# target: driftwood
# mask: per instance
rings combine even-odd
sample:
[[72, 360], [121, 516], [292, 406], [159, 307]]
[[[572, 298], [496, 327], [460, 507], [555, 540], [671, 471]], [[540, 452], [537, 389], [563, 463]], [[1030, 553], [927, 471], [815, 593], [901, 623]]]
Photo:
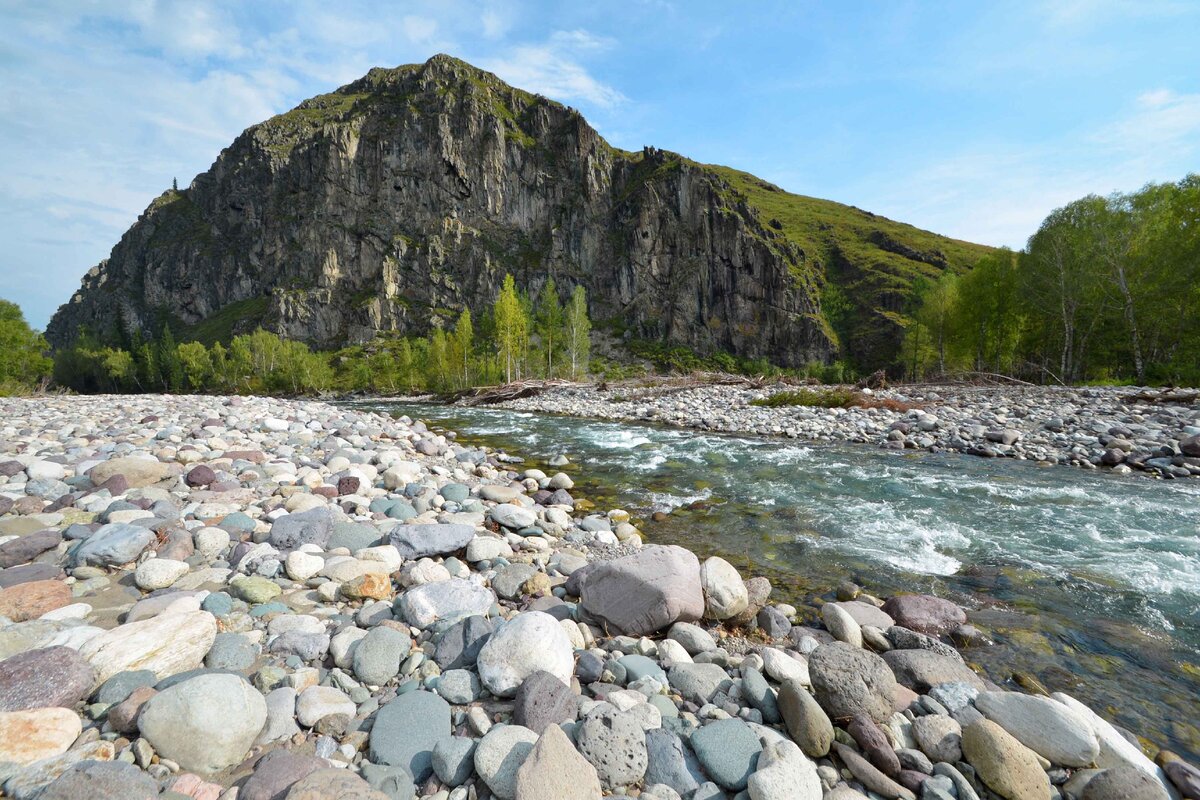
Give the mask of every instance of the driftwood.
[[1200, 403], [1200, 392], [1194, 391], [1185, 391], [1173, 389], [1165, 389], [1158, 392], [1149, 392], [1145, 391], [1123, 396], [1122, 401], [1128, 403], [1138, 403], [1161, 404], [1165, 403], [1190, 405]]
[[556, 379], [515, 382], [498, 386], [475, 387], [445, 394], [441, 397], [446, 402], [469, 406], [488, 405], [537, 395], [550, 388], [577, 386], [581, 384], [566, 380]]

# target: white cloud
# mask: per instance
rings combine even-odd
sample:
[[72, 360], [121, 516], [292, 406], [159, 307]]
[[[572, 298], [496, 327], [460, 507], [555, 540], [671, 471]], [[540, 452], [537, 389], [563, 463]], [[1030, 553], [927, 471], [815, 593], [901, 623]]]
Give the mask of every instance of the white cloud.
[[414, 43], [423, 43], [432, 39], [437, 31], [437, 21], [429, 18], [409, 15], [402, 18], [402, 29], [406, 37]]
[[482, 14], [480, 19], [482, 26], [484, 36], [489, 39], [499, 39], [506, 35], [510, 27], [510, 21], [494, 7], [488, 7]]
[[1178, 166], [1200, 153], [1200, 94], [1179, 94], [1167, 89], [1154, 89], [1138, 95], [1124, 112], [1094, 132], [1084, 132], [1037, 145], [996, 142], [964, 149], [948, 157], [918, 165], [888, 177], [876, 176], [850, 185], [856, 204], [897, 219], [959, 238], [989, 244], [1022, 247], [1049, 212], [1085, 195], [1135, 190], [1149, 181], [1179, 180]]
[[555, 31], [543, 44], [520, 44], [498, 57], [481, 59], [480, 64], [513, 85], [560, 100], [588, 102], [604, 108], [611, 108], [625, 102], [627, 98], [617, 90], [594, 77], [578, 60], [579, 55], [599, 52], [609, 49], [614, 43], [609, 39], [595, 36], [583, 30]]

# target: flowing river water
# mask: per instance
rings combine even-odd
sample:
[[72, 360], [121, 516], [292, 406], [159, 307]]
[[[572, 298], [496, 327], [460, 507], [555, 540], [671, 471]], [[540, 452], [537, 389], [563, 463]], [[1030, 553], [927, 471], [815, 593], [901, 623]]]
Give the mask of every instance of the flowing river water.
[[1051, 691], [1064, 690], [1158, 746], [1195, 758], [1200, 752], [1200, 481], [1162, 481], [1006, 460], [939, 454], [900, 453], [853, 445], [829, 445], [498, 410], [374, 402], [359, 406], [425, 420], [434, 428], [458, 432], [460, 443], [487, 445], [527, 459], [525, 465], [542, 467], [557, 454], [568, 455], [576, 495], [603, 510], [620, 506], [631, 512], [649, 542], [681, 544], [703, 557], [719, 554], [748, 575], [766, 575], [776, 589], [772, 595], [817, 615], [804, 601], [819, 596], [830, 600], [838, 583], [850, 579], [878, 596], [914, 590], [947, 597], [968, 606], [971, 621], [990, 635], [996, 644], [964, 650], [964, 656], [999, 684], [1013, 686], [1014, 673], [1034, 676]]

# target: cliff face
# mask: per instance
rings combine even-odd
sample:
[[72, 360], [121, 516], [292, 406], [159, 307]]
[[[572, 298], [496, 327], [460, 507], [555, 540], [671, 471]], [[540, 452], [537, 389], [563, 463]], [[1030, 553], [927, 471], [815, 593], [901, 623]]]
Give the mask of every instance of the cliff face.
[[[506, 271], [531, 292], [553, 276], [564, 293], [578, 283], [587, 288], [593, 317], [633, 336], [797, 365], [836, 356], [838, 335], [822, 310], [829, 247], [792, 236], [778, 219], [766, 217], [749, 192], [716, 170], [652, 148], [636, 155], [610, 147], [576, 111], [505, 85], [495, 77], [449, 57], [439, 55], [423, 65], [373, 70], [364, 78], [245, 131], [186, 189], [158, 197], [50, 322], [46, 335], [56, 346], [70, 342], [82, 325], [102, 335], [113, 329], [119, 308], [126, 323], [148, 329], [163, 311], [192, 333], [218, 339], [259, 325], [322, 347], [364, 341], [385, 330], [423, 334], [467, 307], [480, 311], [493, 301]], [[886, 232], [876, 232], [893, 254], [908, 246]]]

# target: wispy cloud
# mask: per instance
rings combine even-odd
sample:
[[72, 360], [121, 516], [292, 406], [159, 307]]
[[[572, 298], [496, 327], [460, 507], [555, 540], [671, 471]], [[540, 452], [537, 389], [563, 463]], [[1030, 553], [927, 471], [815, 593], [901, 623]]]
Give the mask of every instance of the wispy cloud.
[[583, 101], [607, 108], [617, 106], [627, 99], [622, 93], [594, 77], [579, 59], [580, 55], [601, 53], [613, 47], [615, 42], [608, 38], [596, 36], [584, 30], [555, 31], [546, 41], [534, 44], [521, 44], [498, 56], [482, 59], [481, 64], [510, 83], [557, 99]]

